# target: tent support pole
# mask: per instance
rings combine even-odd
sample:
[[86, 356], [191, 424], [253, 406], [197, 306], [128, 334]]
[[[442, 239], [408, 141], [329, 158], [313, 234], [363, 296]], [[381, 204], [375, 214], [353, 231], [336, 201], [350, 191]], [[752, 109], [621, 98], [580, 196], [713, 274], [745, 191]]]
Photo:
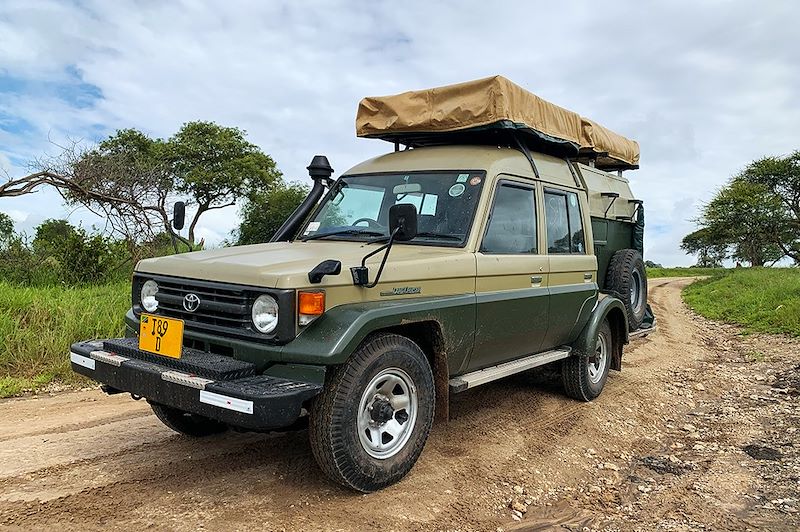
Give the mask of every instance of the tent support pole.
[[521, 141], [517, 135], [514, 135], [514, 139], [519, 149], [525, 156], [530, 164], [537, 180], [541, 178], [530, 151], [526, 145]]

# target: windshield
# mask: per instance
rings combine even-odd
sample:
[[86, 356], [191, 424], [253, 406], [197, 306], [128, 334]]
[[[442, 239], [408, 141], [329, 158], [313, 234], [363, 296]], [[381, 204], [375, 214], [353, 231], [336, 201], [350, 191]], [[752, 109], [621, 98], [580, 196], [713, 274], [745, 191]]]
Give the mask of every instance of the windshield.
[[412, 243], [458, 246], [464, 245], [469, 233], [485, 174], [481, 171], [448, 171], [444, 172], [422, 172], [395, 174], [379, 174], [342, 177], [326, 196], [312, 219], [301, 232], [301, 238], [317, 238], [349, 240], [370, 240], [388, 236], [388, 212], [392, 205], [404, 203], [416, 205], [418, 215], [418, 234]]

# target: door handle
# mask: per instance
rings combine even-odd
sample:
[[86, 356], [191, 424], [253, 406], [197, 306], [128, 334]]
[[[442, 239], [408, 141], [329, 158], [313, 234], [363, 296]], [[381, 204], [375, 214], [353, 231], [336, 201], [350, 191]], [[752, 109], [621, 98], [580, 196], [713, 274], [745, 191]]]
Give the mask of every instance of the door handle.
[[543, 278], [542, 276], [536, 275], [535, 276], [531, 276], [531, 283], [534, 284], [539, 284], [542, 282]]

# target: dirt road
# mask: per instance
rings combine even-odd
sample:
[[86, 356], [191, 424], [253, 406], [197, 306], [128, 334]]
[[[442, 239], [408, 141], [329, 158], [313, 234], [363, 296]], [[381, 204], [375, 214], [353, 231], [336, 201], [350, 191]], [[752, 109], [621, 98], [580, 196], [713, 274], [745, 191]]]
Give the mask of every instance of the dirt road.
[[716, 327], [696, 317], [681, 303], [680, 290], [689, 280], [652, 280], [650, 297], [659, 320], [659, 333], [627, 347], [622, 373], [613, 373], [601, 398], [586, 405], [564, 398], [552, 369], [521, 375], [453, 397], [450, 423], [436, 427], [419, 463], [404, 481], [381, 492], [364, 496], [339, 488], [323, 479], [311, 456], [305, 432], [276, 435], [231, 434], [191, 441], [162, 427], [145, 404], [122, 396], [107, 397], [95, 390], [0, 402], [0, 529], [108, 529], [464, 530], [617, 529], [800, 529], [800, 355], [798, 342], [774, 337], [742, 337], [733, 327]]

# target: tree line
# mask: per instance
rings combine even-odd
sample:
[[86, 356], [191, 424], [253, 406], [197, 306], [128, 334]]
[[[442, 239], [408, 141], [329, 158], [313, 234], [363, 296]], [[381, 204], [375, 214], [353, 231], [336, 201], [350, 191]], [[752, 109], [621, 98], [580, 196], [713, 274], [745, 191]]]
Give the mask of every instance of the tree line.
[[753, 266], [771, 265], [785, 258], [791, 259], [795, 265], [800, 265], [800, 150], [789, 155], [765, 157], [752, 162], [720, 189], [708, 203], [704, 205], [697, 221], [699, 228], [683, 238], [680, 248], [698, 257], [698, 267], [718, 267], [727, 259]]
[[[62, 283], [75, 284], [100, 282], [114, 276], [114, 271], [129, 272], [138, 260], [146, 257], [201, 248], [204, 242], [197, 240], [198, 222], [209, 211], [239, 205], [242, 222], [230, 237], [229, 244], [249, 244], [267, 241], [307, 194], [306, 185], [286, 182], [273, 159], [248, 140], [243, 130], [206, 121], [185, 123], [175, 134], [166, 139], [154, 138], [136, 129], [121, 129], [90, 148], [76, 142], [60, 147], [56, 155], [32, 161], [33, 172], [21, 178], [11, 179], [0, 185], [0, 197], [14, 197], [30, 194], [43, 187], [54, 187], [69, 207], [83, 207], [104, 219], [102, 226], [90, 230], [73, 226], [64, 220], [48, 220], [38, 227], [33, 236], [16, 234], [11, 219], [0, 213], [0, 278], [30, 284], [47, 283], [58, 277]], [[172, 226], [172, 206], [177, 199], [187, 203], [187, 230], [184, 236]], [[56, 264], [75, 264], [59, 272]]]

